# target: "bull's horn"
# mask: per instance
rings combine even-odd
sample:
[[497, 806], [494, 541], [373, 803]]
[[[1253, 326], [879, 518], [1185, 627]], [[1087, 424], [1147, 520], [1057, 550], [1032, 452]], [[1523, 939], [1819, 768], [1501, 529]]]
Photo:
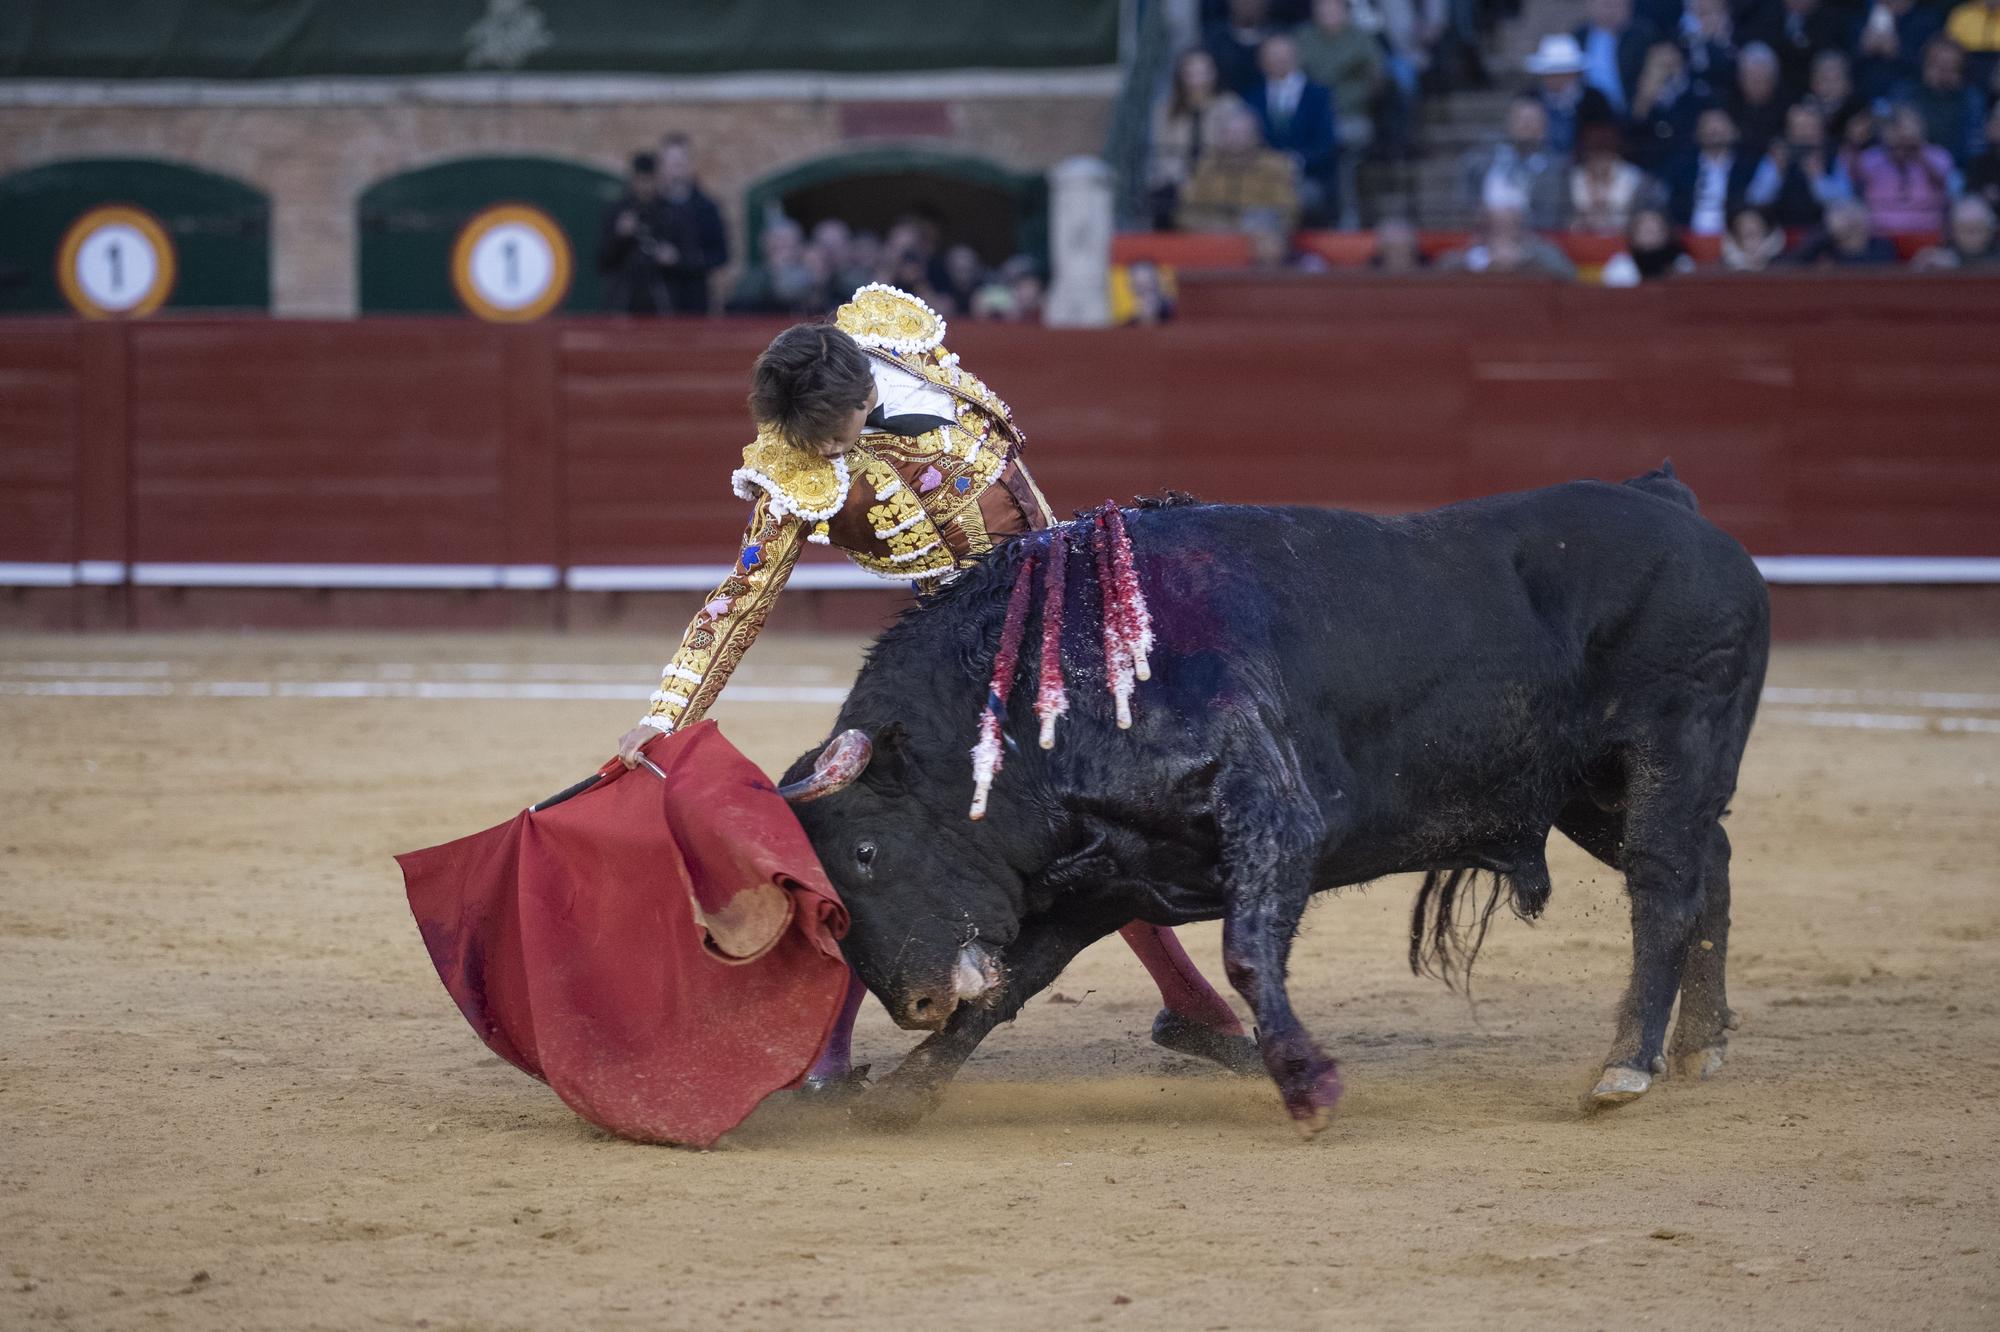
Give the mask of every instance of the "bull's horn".
[[780, 787], [778, 793], [790, 801], [804, 804], [844, 789], [855, 781], [867, 766], [872, 754], [872, 743], [866, 732], [851, 728], [835, 736], [814, 762], [813, 770], [807, 777]]

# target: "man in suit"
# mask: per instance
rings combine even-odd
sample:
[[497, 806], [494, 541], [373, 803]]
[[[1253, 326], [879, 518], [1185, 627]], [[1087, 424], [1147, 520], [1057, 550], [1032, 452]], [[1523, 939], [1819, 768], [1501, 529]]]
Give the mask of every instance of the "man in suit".
[[1507, 110], [1505, 137], [1487, 146], [1471, 150], [1465, 158], [1461, 176], [1460, 204], [1468, 213], [1484, 213], [1500, 207], [1513, 207], [1524, 213], [1528, 225], [1538, 231], [1560, 230], [1567, 224], [1570, 204], [1569, 157], [1552, 149], [1548, 141], [1548, 118], [1539, 100], [1529, 93], [1516, 97]]
[[1725, 232], [1728, 218], [1742, 203], [1749, 183], [1760, 162], [1757, 156], [1738, 152], [1738, 132], [1727, 111], [1711, 107], [1701, 113], [1696, 129], [1697, 154], [1672, 168], [1668, 181], [1674, 221], [1694, 235], [1717, 236]]
[[1268, 37], [1259, 51], [1260, 80], [1249, 99], [1269, 147], [1287, 155], [1297, 164], [1307, 224], [1324, 224], [1337, 215], [1339, 206], [1337, 180], [1339, 150], [1333, 101], [1329, 89], [1312, 81], [1304, 74], [1295, 42], [1287, 35]]
[[1647, 52], [1655, 37], [1649, 26], [1633, 19], [1631, 0], [1586, 0], [1584, 23], [1574, 30], [1574, 38], [1582, 54], [1584, 83], [1602, 94], [1619, 117], [1627, 115]]

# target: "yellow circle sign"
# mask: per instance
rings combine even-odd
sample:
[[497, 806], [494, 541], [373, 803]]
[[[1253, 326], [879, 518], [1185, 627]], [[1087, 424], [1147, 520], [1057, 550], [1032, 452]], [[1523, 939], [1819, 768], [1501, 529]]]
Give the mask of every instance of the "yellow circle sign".
[[107, 205], [87, 211], [70, 226], [59, 245], [56, 279], [68, 303], [79, 313], [92, 318], [142, 317], [156, 311], [171, 293], [177, 274], [176, 254], [164, 227], [147, 211], [128, 205]]
[[474, 216], [460, 232], [452, 256], [452, 280], [459, 298], [469, 311], [481, 319], [499, 322], [524, 322], [538, 319], [557, 307], [569, 292], [573, 263], [570, 246], [560, 227], [546, 212], [528, 205], [511, 204], [489, 208]]

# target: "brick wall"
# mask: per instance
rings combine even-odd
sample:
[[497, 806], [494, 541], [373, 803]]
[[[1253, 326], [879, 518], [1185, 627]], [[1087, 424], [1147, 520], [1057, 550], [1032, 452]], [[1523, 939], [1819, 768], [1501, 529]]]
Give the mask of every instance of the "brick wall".
[[292, 316], [346, 316], [357, 310], [355, 202], [369, 185], [401, 171], [465, 155], [532, 154], [587, 161], [620, 173], [627, 154], [674, 128], [694, 137], [704, 181], [730, 219], [732, 245], [740, 247], [743, 191], [761, 177], [828, 154], [898, 142], [987, 158], [1014, 171], [1041, 172], [1068, 155], [1102, 151], [1111, 115], [1108, 99], [1084, 94], [943, 99], [940, 114], [912, 117], [904, 107], [888, 123], [934, 131], [923, 138], [850, 137], [884, 121], [855, 113], [855, 100], [621, 101], [462, 104], [408, 100], [370, 104], [275, 106], [0, 106], [0, 174], [72, 157], [153, 156], [224, 173], [263, 189], [272, 200], [274, 312]]

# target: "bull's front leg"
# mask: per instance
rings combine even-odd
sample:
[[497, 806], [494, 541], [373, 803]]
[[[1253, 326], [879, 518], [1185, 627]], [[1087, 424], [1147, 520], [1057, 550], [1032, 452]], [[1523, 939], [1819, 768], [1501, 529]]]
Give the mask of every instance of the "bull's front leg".
[[981, 1002], [960, 1005], [944, 1028], [921, 1041], [894, 1071], [855, 1102], [854, 1118], [874, 1128], [907, 1129], [939, 1105], [945, 1088], [979, 1044], [996, 1027], [1013, 1019], [1030, 998], [1054, 981], [1076, 955], [1111, 930], [1072, 920], [1034, 918], [1023, 922], [1020, 936], [1000, 955], [1001, 984]]
[[1288, 746], [1268, 741], [1257, 762], [1224, 777], [1218, 788], [1226, 906], [1223, 939], [1225, 965], [1231, 982], [1255, 1013], [1260, 1053], [1298, 1130], [1308, 1139], [1326, 1127], [1342, 1090], [1336, 1062], [1319, 1047], [1292, 1010], [1285, 983], [1289, 955], [1302, 913], [1311, 895], [1314, 858], [1327, 830], [1319, 811], [1302, 800], [1298, 786], [1283, 779], [1294, 772]]

